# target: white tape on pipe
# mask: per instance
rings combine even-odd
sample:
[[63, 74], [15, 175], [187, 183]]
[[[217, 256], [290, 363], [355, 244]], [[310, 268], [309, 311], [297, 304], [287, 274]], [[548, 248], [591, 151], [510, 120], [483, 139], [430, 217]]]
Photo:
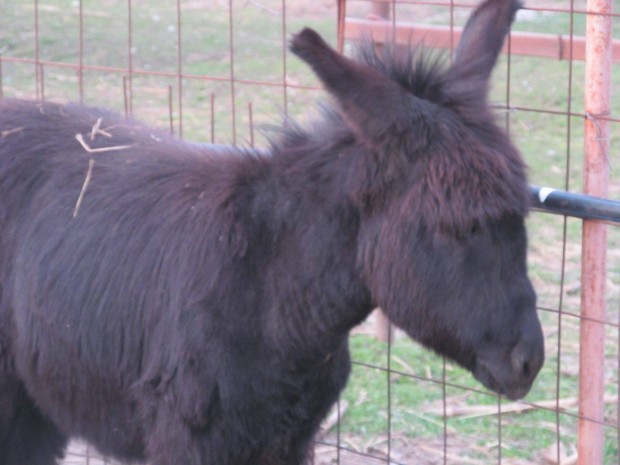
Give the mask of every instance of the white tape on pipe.
[[546, 187], [542, 187], [541, 189], [540, 187], [538, 198], [539, 196], [539, 202], [544, 203], [546, 199], [550, 194], [556, 190], [556, 189]]

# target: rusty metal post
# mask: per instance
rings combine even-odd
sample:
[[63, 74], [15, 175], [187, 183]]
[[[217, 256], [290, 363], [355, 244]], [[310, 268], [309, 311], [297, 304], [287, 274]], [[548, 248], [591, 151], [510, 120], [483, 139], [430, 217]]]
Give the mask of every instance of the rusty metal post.
[[372, 16], [384, 19], [390, 19], [390, 3], [387, 1], [373, 1], [371, 5], [372, 5], [371, 14]]
[[340, 53], [344, 52], [345, 31], [346, 19], [346, 0], [338, 0], [337, 5], [337, 48]]
[[[581, 345], [580, 358], [579, 413], [580, 417], [578, 429], [578, 465], [602, 465], [604, 440], [603, 422], [604, 418], [604, 401], [605, 319], [605, 302], [607, 226], [599, 222], [586, 220], [583, 224], [582, 247]], [[585, 106], [586, 115], [585, 130], [584, 193], [601, 197], [608, 196], [609, 162], [608, 156], [610, 143], [609, 123], [606, 119], [610, 116], [612, 47], [612, 18], [613, 0], [588, 0], [586, 55]]]

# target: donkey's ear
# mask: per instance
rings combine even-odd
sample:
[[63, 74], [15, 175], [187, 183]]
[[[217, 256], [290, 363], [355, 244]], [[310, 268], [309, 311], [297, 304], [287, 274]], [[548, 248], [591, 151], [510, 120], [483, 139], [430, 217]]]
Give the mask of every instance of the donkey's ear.
[[456, 50], [455, 57], [451, 70], [455, 80], [465, 80], [467, 85], [481, 85], [486, 94], [486, 85], [500, 53], [517, 11], [522, 5], [520, 0], [485, 0], [474, 11], [467, 22]]
[[[359, 140], [371, 145], [375, 148], [384, 148], [397, 133], [402, 137], [403, 133], [412, 132], [412, 124], [422, 116], [419, 112], [424, 112], [423, 103], [403, 88], [375, 69], [347, 58], [335, 51], [312, 29], [306, 28], [292, 38], [290, 45], [291, 51], [308, 64], [323, 83], [327, 91], [335, 98], [341, 109], [344, 119]], [[416, 104], [422, 103], [422, 108]]]

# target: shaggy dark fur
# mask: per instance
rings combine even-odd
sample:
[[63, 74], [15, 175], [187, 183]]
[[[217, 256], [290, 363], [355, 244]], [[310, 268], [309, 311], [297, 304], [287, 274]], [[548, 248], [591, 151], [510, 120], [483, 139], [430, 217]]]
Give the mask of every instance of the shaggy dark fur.
[[0, 102], [0, 465], [54, 465], [70, 437], [83, 437], [109, 456], [161, 465], [299, 465], [306, 461], [318, 425], [345, 385], [349, 372], [348, 331], [378, 305], [411, 337], [469, 369], [484, 385], [513, 399], [526, 395], [543, 362], [543, 338], [535, 310], [535, 295], [526, 273], [526, 236], [523, 219], [529, 209], [523, 162], [505, 133], [495, 123], [486, 103], [488, 79], [519, 3], [512, 0], [487, 0], [476, 10], [468, 24], [452, 67], [394, 52], [382, 60], [366, 49], [358, 63], [338, 55], [308, 28], [294, 38], [290, 48], [315, 70], [336, 103], [312, 129], [287, 128], [275, 142], [269, 154], [184, 143], [102, 110], [50, 103], [7, 100]]

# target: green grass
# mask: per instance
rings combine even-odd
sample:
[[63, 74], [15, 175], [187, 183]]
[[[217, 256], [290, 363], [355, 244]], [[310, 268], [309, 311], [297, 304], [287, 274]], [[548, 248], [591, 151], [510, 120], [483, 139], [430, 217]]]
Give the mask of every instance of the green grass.
[[[215, 126], [216, 142], [233, 142], [232, 87], [228, 81], [234, 69], [235, 80], [234, 99], [236, 143], [248, 143], [250, 139], [249, 102], [253, 105], [256, 136], [264, 143], [257, 131], [262, 125], [280, 122], [284, 112], [299, 114], [312, 105], [315, 95], [311, 92], [290, 88], [285, 102], [282, 84], [286, 73], [288, 84], [317, 87], [317, 80], [298, 59], [286, 51], [286, 69], [283, 61], [282, 20], [278, 14], [280, 2], [256, 2], [271, 9], [261, 8], [250, 2], [233, 1], [234, 32], [230, 38], [228, 4], [214, 5], [211, 1], [181, 2], [181, 69], [184, 74], [202, 77], [182, 80], [183, 136], [195, 140], [210, 140], [211, 124]], [[83, 65], [127, 69], [131, 55], [133, 69], [176, 75], [179, 68], [178, 58], [179, 46], [176, 1], [133, 2], [131, 13], [131, 54], [129, 50], [128, 10], [126, 0], [108, 0], [104, 2], [85, 1], [83, 8]], [[39, 1], [39, 60], [75, 64], [79, 62], [79, 9], [77, 3], [55, 0]], [[175, 76], [150, 76], [134, 73], [131, 80], [133, 113], [147, 123], [168, 127], [169, 86], [171, 87], [175, 124], [178, 124], [179, 83]], [[34, 6], [33, 0], [15, 0], [10, 14], [0, 15], [0, 49], [6, 57], [35, 59]], [[124, 109], [123, 78], [128, 72], [85, 70], [84, 75], [84, 98], [87, 103], [109, 107], [120, 111]], [[79, 100], [78, 77], [74, 69], [47, 65], [43, 69], [45, 98], [61, 100]], [[36, 90], [34, 65], [28, 63], [4, 62], [3, 67], [3, 92], [9, 96], [34, 97]], [[335, 37], [335, 19], [310, 16], [306, 18], [287, 17], [286, 27], [288, 35], [306, 25], [315, 28], [332, 41]], [[212, 93], [215, 97], [214, 118], [212, 123], [210, 103]], [[244, 82], [258, 80], [258, 84]]]
[[[350, 381], [342, 397], [349, 403], [340, 426], [340, 434], [361, 437], [387, 435], [388, 427], [393, 434], [402, 434], [410, 438], [434, 438], [442, 436], [445, 428], [449, 434], [465, 438], [477, 447], [460, 452], [469, 458], [488, 459], [497, 454], [497, 437], [501, 422], [502, 457], [537, 460], [544, 451], [558, 440], [556, 421], [560, 426], [560, 440], [568, 450], [576, 445], [577, 407], [573, 405], [559, 415], [549, 410], [535, 409], [522, 413], [505, 413], [497, 415], [497, 396], [484, 391], [469, 373], [447, 361], [445, 379], [449, 384], [446, 390], [447, 406], [477, 406], [487, 405], [492, 408], [486, 413], [449, 417], [444, 425], [443, 413], [443, 359], [404, 338], [398, 338], [391, 347], [390, 373], [385, 371], [388, 361], [388, 346], [367, 335], [359, 334], [351, 337], [351, 349], [355, 359], [364, 365], [354, 364]], [[550, 350], [545, 366], [526, 401], [534, 404], [555, 399], [557, 380], [557, 354]], [[575, 398], [578, 388], [578, 376], [573, 364], [579, 356], [576, 352], [564, 349], [559, 399]], [[605, 463], [610, 465], [617, 460], [617, 436], [614, 428], [606, 428]], [[611, 350], [608, 361], [609, 371], [617, 363]], [[564, 327], [566, 337], [574, 337], [574, 328]], [[608, 421], [616, 415], [615, 406], [609, 406]], [[608, 393], [615, 394], [617, 389], [611, 384]], [[554, 341], [552, 337], [547, 340], [549, 347], [553, 348]], [[510, 405], [509, 401], [502, 401], [502, 405]], [[388, 408], [391, 413], [388, 423]]]
[[[279, 123], [285, 111], [303, 121], [320, 92], [288, 87], [285, 99], [281, 84], [285, 78], [292, 85], [317, 86], [317, 81], [303, 64], [288, 52], [283, 63], [281, 1], [269, 0], [258, 2], [234, 1], [233, 62], [230, 57], [228, 1], [182, 1], [181, 67], [184, 73], [206, 78], [182, 80], [180, 87], [176, 77], [132, 75], [134, 115], [143, 121], [168, 128], [168, 92], [171, 87], [175, 125], [179, 121], [178, 102], [182, 97], [184, 138], [208, 141], [214, 124], [216, 142], [233, 142], [233, 89], [228, 81], [233, 66], [237, 82], [234, 87], [236, 142], [247, 144], [252, 136], [249, 121], [249, 104], [252, 108], [257, 144], [265, 144], [257, 130], [261, 125]], [[556, 420], [560, 422], [560, 439], [568, 449], [576, 443], [576, 406], [559, 415], [542, 409], [523, 413], [442, 419], [444, 360], [404, 338], [397, 338], [391, 349], [390, 366], [397, 374], [356, 364], [343, 398], [350, 404], [340, 426], [343, 434], [365, 437], [386, 434], [387, 429], [410, 438], [434, 438], [447, 433], [465, 438], [473, 447], [462, 454], [487, 461], [498, 452], [498, 429], [501, 423], [503, 456], [539, 462], [541, 451], [557, 441]], [[502, 58], [494, 74], [492, 101], [534, 111], [511, 111], [506, 124], [527, 162], [532, 183], [582, 190], [583, 117], [541, 113], [534, 110], [568, 111], [583, 115], [583, 64], [512, 56], [508, 82], [506, 58]], [[530, 274], [543, 308], [566, 311], [580, 313], [580, 280], [581, 221], [568, 220], [566, 251], [563, 247], [563, 218], [534, 213], [527, 219], [530, 238]], [[131, 56], [134, 68], [176, 74], [178, 65], [176, 2], [169, 0], [133, 1]], [[579, 319], [541, 310], [547, 345], [547, 362], [527, 400], [533, 402], [577, 396]], [[126, 69], [130, 58], [127, 1], [118, 0], [83, 0], [84, 29], [83, 56], [84, 64]], [[62, 0], [39, 0], [39, 59], [77, 64], [79, 53], [79, 3]], [[0, 14], [0, 51], [7, 57], [34, 59], [34, 0], [13, 0], [10, 13]], [[83, 75], [86, 103], [124, 110], [123, 72], [86, 70]], [[4, 62], [2, 66], [2, 86], [5, 96], [32, 97], [36, 94], [35, 72], [33, 64]], [[72, 68], [45, 66], [45, 98], [60, 100], [79, 100], [78, 77]], [[609, 230], [608, 321], [617, 322], [620, 308], [620, 234], [617, 227]], [[288, 35], [306, 24], [316, 28], [334, 43], [336, 31], [335, 7], [315, 14], [289, 8], [285, 27]], [[388, 363], [386, 345], [359, 333], [351, 338], [351, 351], [356, 362], [385, 368]], [[515, 26], [518, 30], [568, 34], [570, 16], [562, 13], [527, 14]], [[444, 7], [401, 5], [397, 9], [398, 19], [445, 24], [448, 17]], [[497, 405], [496, 396], [448, 386], [445, 392], [450, 405]], [[609, 327], [606, 342], [607, 393], [617, 394], [617, 330]], [[620, 198], [620, 127], [612, 123], [611, 197]], [[447, 361], [444, 377], [451, 384], [484, 391], [470, 374]], [[617, 463], [617, 438], [615, 429], [606, 427], [605, 464]], [[584, 34], [585, 16], [574, 15], [575, 34]], [[365, 4], [350, 1], [350, 14], [366, 14]], [[471, 9], [456, 8], [456, 22], [461, 25]], [[620, 67], [614, 66], [613, 89], [620, 89]], [[607, 422], [616, 422], [617, 407], [609, 404]], [[620, 100], [616, 94], [613, 101], [613, 115], [620, 115]], [[211, 120], [210, 102], [213, 94], [215, 119]], [[558, 358], [561, 374], [556, 395]], [[567, 83], [570, 71], [574, 75], [571, 89]], [[388, 426], [388, 385], [391, 405]], [[615, 29], [620, 35], [620, 22], [615, 20]], [[565, 289], [559, 286], [564, 271]], [[272, 83], [271, 87], [248, 81]], [[497, 115], [504, 122], [505, 111]], [[288, 3], [298, 8], [298, 1]]]

